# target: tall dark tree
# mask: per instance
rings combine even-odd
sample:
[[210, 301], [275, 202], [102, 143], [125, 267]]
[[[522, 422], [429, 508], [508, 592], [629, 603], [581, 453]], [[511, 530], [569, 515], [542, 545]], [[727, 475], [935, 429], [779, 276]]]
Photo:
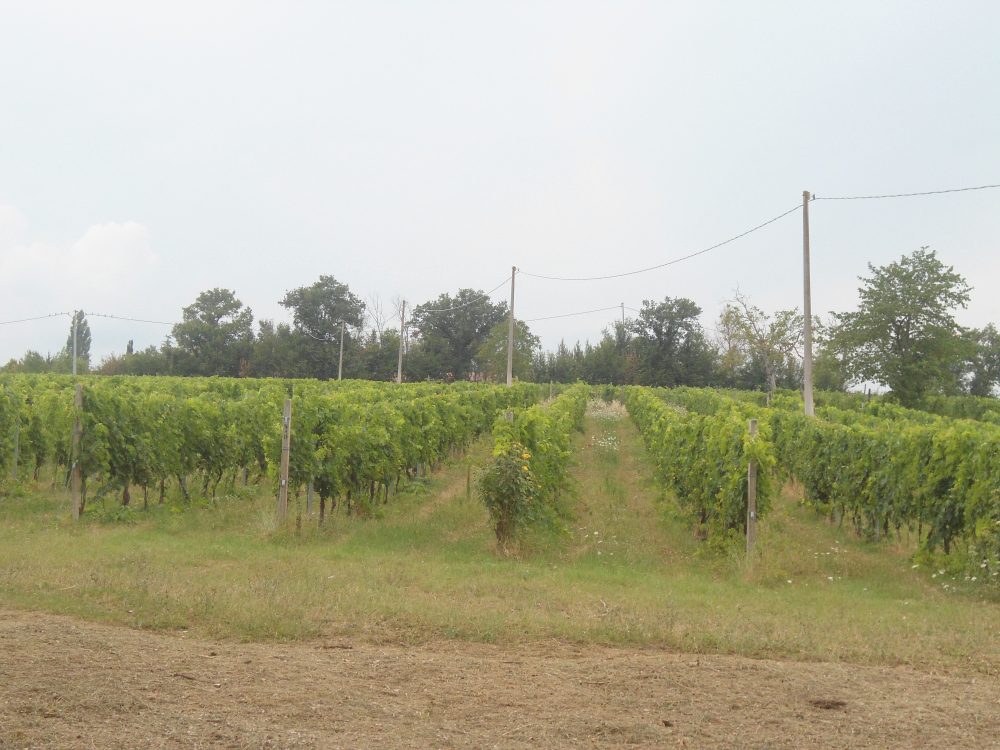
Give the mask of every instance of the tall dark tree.
[[[386, 328], [380, 336], [374, 330], [370, 332], [360, 353], [362, 368], [356, 376], [352, 370], [352, 377], [359, 377], [372, 380], [387, 381], [395, 379], [397, 371], [399, 338], [398, 332]], [[408, 361], [404, 365], [404, 374], [409, 379], [413, 380], [409, 367], [412, 363]]]
[[644, 301], [638, 317], [630, 321], [629, 328], [634, 337], [632, 345], [638, 358], [636, 377], [641, 384], [660, 386], [688, 385], [701, 386], [710, 383], [714, 374], [714, 351], [707, 341], [699, 320], [702, 309], [690, 299], [666, 297], [663, 302]]
[[286, 323], [275, 324], [272, 320], [260, 320], [258, 324], [258, 332], [253, 343], [253, 351], [251, 361], [251, 375], [258, 377], [274, 377], [289, 378], [301, 376], [302, 364], [299, 360], [295, 337], [290, 326]]
[[236, 377], [245, 374], [253, 342], [252, 311], [239, 300], [231, 290], [215, 288], [200, 293], [194, 303], [182, 309], [182, 322], [173, 326], [173, 336], [176, 342], [177, 361], [174, 366], [179, 374], [215, 375]]
[[959, 363], [969, 356], [969, 344], [953, 315], [954, 310], [967, 306], [971, 289], [963, 277], [941, 262], [933, 251], [924, 246], [910, 255], [904, 255], [899, 261], [880, 267], [869, 265], [870, 274], [859, 289], [858, 311], [836, 314], [829, 344], [837, 351], [853, 381], [872, 381], [889, 387], [903, 405], [918, 406], [924, 394], [953, 390]]
[[339, 340], [342, 320], [345, 326], [345, 348], [353, 349], [355, 338], [360, 336], [365, 316], [365, 304], [350, 291], [349, 287], [329, 275], [321, 275], [318, 281], [309, 286], [297, 288], [288, 292], [279, 304], [292, 312], [295, 354], [301, 365], [298, 369], [300, 375], [324, 379], [336, 377], [339, 354]]
[[68, 368], [72, 369], [73, 343], [74, 335], [73, 328], [76, 327], [76, 351], [78, 370], [86, 371], [89, 367], [90, 361], [90, 353], [92, 342], [92, 336], [89, 324], [83, 311], [76, 311], [72, 317], [66, 343], [63, 352], [64, 356], [69, 364]]
[[594, 346], [587, 345], [584, 352], [583, 379], [591, 383], [609, 383], [620, 384], [625, 383], [630, 376], [629, 359], [629, 338], [625, 325], [616, 322], [612, 330], [606, 330], [600, 342]]
[[412, 312], [410, 326], [417, 338], [418, 355], [414, 352], [414, 365], [421, 365], [416, 375], [421, 378], [428, 377], [435, 379], [466, 379], [475, 368], [476, 355], [494, 327], [507, 318], [507, 303], [494, 303], [481, 291], [461, 288], [456, 295], [442, 294], [436, 300], [416, 306]]

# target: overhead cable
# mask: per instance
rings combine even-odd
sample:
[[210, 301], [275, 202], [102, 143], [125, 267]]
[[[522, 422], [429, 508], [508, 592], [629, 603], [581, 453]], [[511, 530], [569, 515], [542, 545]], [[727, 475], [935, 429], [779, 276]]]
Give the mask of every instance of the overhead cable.
[[0, 321], [0, 325], [4, 325], [34, 321], [50, 318], [66, 316], [71, 316], [73, 313], [65, 312], [61, 312], [57, 313], [54, 313], [38, 316], [21, 319], [4, 321]]
[[155, 320], [127, 317], [91, 312], [85, 312], [84, 314], [91, 317], [98, 317], [125, 321], [174, 326], [176, 323]]
[[492, 289], [485, 293], [477, 295], [472, 301], [451, 307], [436, 309], [420, 309], [421, 314], [426, 313], [430, 313], [447, 312], [468, 307], [484, 299], [486, 299], [493, 293], [505, 285], [510, 281], [510, 276], [506, 277]]
[[863, 200], [897, 198], [925, 196], [1000, 188], [1000, 184], [991, 184], [987, 185], [918, 192], [890, 194], [847, 196], [812, 196], [812, 200]]
[[663, 268], [701, 255], [724, 246], [763, 228], [801, 209], [801, 205], [797, 204], [796, 206], [743, 232], [718, 243], [692, 253], [652, 266], [631, 271], [600, 276], [580, 277], [562, 277], [537, 274], [524, 271], [519, 271], [523, 275], [541, 279], [557, 281], [591, 281], [613, 279], [635, 275]]
[[563, 314], [530, 319], [522, 321], [526, 323], [570, 317], [598, 312], [601, 312], [621, 309], [621, 305], [614, 305], [614, 306], [583, 311]]

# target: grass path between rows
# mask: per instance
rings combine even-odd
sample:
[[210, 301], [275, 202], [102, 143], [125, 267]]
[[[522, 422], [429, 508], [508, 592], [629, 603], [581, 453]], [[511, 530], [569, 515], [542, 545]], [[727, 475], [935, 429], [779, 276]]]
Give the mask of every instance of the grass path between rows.
[[271, 497], [223, 497], [214, 505], [176, 512], [167, 507], [131, 514], [133, 523], [88, 521], [76, 528], [67, 521], [63, 499], [42, 489], [25, 497], [0, 499], [0, 607], [41, 610], [138, 628], [188, 632], [204, 637], [250, 641], [297, 640], [336, 636], [375, 642], [415, 643], [451, 639], [507, 644], [556, 639], [572, 643], [664, 647], [678, 651], [954, 669], [995, 674], [1000, 666], [1000, 604], [978, 589], [944, 588], [924, 570], [912, 568], [907, 546], [865, 544], [821, 520], [786, 493], [761, 526], [758, 558], [749, 567], [735, 546], [730, 554], [705, 551], [671, 500], [663, 498], [636, 430], [618, 406], [591, 405], [585, 433], [576, 438], [575, 491], [565, 501], [572, 514], [564, 530], [530, 534], [519, 557], [499, 557], [482, 503], [466, 494], [468, 470], [486, 460], [491, 444], [486, 438], [427, 478], [411, 484], [370, 518], [348, 517], [338, 510], [322, 530], [307, 518], [302, 533], [274, 533]]

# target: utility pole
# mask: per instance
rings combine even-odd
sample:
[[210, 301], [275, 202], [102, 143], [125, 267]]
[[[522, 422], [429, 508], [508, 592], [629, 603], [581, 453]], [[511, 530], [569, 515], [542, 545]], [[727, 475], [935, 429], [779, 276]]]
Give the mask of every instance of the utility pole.
[[516, 267], [512, 265], [511, 279], [510, 302], [508, 336], [507, 359], [506, 382], [508, 387], [512, 385], [513, 377], [513, 358], [514, 336], [515, 319], [514, 318], [514, 302]]
[[338, 366], [338, 381], [342, 379], [343, 351], [344, 335], [345, 323], [343, 319], [341, 321], [340, 346]]
[[78, 311], [74, 310], [71, 329], [72, 329], [72, 374], [75, 378], [77, 374], [77, 331]]
[[622, 302], [621, 305], [621, 314], [623, 330], [624, 330], [625, 322], [625, 309], [624, 302]]
[[397, 383], [402, 384], [402, 373], [403, 351], [404, 333], [405, 311], [406, 303], [404, 299], [401, 304], [400, 319], [400, 334], [398, 358], [397, 371]]
[[811, 197], [809, 191], [803, 191], [803, 287], [804, 299], [803, 312], [804, 316], [803, 339], [804, 349], [803, 372], [803, 389], [804, 409], [806, 416], [814, 416], [813, 381], [811, 298], [810, 245], [809, 218], [809, 204]]

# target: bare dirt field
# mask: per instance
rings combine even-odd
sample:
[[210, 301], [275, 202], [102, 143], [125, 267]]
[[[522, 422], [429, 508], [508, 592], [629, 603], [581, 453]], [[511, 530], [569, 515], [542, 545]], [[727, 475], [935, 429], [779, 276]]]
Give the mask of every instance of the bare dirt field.
[[0, 611], [0, 748], [425, 748], [630, 747], [841, 748], [1000, 747], [1000, 683], [993, 677], [955, 673], [929, 674], [907, 668], [758, 660], [546, 642], [507, 648], [450, 641], [414, 646], [331, 640], [288, 645], [220, 643], [95, 624], [47, 614]]

